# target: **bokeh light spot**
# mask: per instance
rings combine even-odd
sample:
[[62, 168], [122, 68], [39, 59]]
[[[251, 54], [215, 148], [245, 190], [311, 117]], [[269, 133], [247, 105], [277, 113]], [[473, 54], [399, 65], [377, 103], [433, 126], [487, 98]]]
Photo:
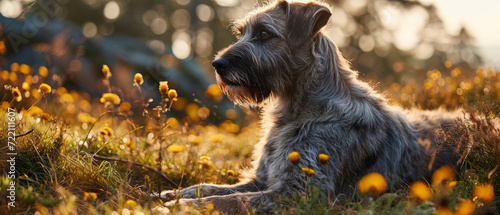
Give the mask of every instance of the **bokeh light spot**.
[[188, 11], [183, 9], [178, 9], [172, 14], [171, 19], [172, 24], [175, 29], [182, 30], [189, 28], [190, 24], [191, 23], [189, 23], [191, 19], [190, 15]]
[[84, 36], [89, 37], [89, 38], [92, 37], [96, 36], [98, 30], [96, 25], [92, 22], [85, 22], [83, 26], [83, 32]]
[[104, 16], [108, 19], [113, 20], [117, 18], [120, 14], [120, 8], [118, 4], [114, 1], [111, 1], [107, 3], [104, 8]]
[[164, 34], [166, 32], [168, 25], [167, 27], [167, 22], [162, 18], [155, 18], [150, 24], [151, 29], [154, 34], [159, 35]]
[[14, 0], [16, 1], [9, 0], [5, 0], [0, 2], [0, 12], [3, 16], [11, 18], [16, 18], [20, 14], [22, 10], [22, 6], [20, 2], [21, 1]]
[[203, 4], [201, 4], [196, 7], [196, 13], [199, 19], [204, 22], [208, 22], [212, 20], [214, 17], [214, 11], [210, 6]]

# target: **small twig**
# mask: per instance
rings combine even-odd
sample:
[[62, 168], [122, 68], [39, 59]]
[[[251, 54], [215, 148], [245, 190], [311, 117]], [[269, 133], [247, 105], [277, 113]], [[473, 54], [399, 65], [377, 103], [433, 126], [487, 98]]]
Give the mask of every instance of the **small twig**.
[[[14, 138], [17, 138], [25, 136], [33, 132], [35, 130], [32, 129], [23, 134], [15, 135]], [[7, 139], [9, 138], [6, 138], [3, 140]]]
[[23, 134], [17, 135], [16, 134], [15, 138], [19, 138], [20, 137], [25, 136], [33, 132], [33, 129], [30, 130]]
[[94, 154], [87, 153], [85, 152], [88, 157], [95, 158], [100, 160], [113, 161], [117, 161], [132, 164], [136, 165], [154, 172], [158, 174], [168, 182], [174, 186], [174, 187], [178, 187], [178, 185], [174, 182], [167, 176], [163, 173], [159, 171], [154, 168], [141, 163], [125, 159], [117, 158], [102, 156]]

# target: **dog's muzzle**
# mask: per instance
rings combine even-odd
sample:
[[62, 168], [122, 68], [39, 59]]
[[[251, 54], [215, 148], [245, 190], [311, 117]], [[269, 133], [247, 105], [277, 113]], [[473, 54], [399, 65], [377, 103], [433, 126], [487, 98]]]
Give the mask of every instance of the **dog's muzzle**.
[[227, 85], [231, 85], [236, 86], [240, 84], [238, 84], [234, 80], [230, 80], [229, 76], [228, 78], [228, 72], [229, 62], [226, 58], [222, 57], [220, 57], [212, 62], [212, 64], [221, 80], [223, 82]]

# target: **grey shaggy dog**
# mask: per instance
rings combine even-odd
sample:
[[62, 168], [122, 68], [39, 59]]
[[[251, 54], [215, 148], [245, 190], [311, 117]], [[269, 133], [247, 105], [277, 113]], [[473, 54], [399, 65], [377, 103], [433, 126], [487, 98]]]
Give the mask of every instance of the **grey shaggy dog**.
[[[280, 197], [288, 197], [305, 192], [306, 175], [301, 171], [302, 167], [315, 169], [314, 183], [321, 186], [324, 197], [332, 197], [340, 193], [353, 193], [357, 182], [362, 176], [372, 172], [381, 173], [394, 190], [406, 187], [413, 181], [427, 179], [433, 169], [452, 162], [446, 159], [453, 157], [442, 152], [429, 164], [432, 151], [418, 143], [434, 144], [435, 130], [453, 125], [459, 114], [455, 113], [415, 111], [402, 111], [387, 104], [385, 99], [367, 84], [357, 79], [357, 72], [352, 70], [333, 42], [323, 31], [331, 15], [330, 7], [324, 3], [297, 1], [278, 1], [258, 8], [243, 19], [235, 21], [233, 31], [239, 37], [239, 41], [222, 50], [213, 64], [218, 85], [231, 100], [243, 106], [259, 106], [262, 111], [262, 136], [253, 153], [253, 168], [235, 185], [224, 185], [202, 184], [182, 189], [180, 204], [191, 203], [201, 206], [212, 201], [216, 210], [233, 213], [252, 208], [266, 210], [281, 205], [275, 201]], [[288, 155], [294, 151], [300, 153], [300, 164], [294, 165], [288, 159]], [[321, 164], [318, 158], [319, 153], [327, 154], [331, 159], [325, 164]], [[172, 190], [161, 193], [163, 198], [172, 194]]]

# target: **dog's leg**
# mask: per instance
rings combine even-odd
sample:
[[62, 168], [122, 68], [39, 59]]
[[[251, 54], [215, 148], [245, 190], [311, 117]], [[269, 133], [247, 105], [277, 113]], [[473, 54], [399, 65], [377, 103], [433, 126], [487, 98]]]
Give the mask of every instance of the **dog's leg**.
[[214, 209], [221, 212], [230, 214], [234, 214], [241, 213], [246, 211], [250, 211], [253, 209], [257, 209], [261, 211], [269, 211], [273, 208], [279, 206], [278, 198], [274, 192], [270, 190], [264, 191], [232, 194], [220, 196], [214, 196], [197, 199], [181, 199], [177, 201], [172, 201], [165, 204], [165, 206], [171, 209], [177, 205], [187, 205], [191, 204], [198, 208], [205, 207], [209, 202], [213, 203]]
[[[217, 195], [226, 195], [235, 193], [254, 192], [260, 191], [266, 189], [265, 184], [256, 180], [252, 180], [247, 182], [243, 182], [235, 185], [224, 185], [206, 184], [194, 185], [190, 187], [182, 189], [179, 191], [182, 198], [200, 198]], [[170, 190], [168, 191], [163, 191], [160, 195], [160, 199], [171, 200], [174, 195], [174, 191]]]

